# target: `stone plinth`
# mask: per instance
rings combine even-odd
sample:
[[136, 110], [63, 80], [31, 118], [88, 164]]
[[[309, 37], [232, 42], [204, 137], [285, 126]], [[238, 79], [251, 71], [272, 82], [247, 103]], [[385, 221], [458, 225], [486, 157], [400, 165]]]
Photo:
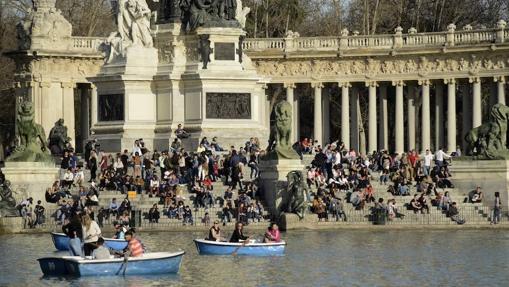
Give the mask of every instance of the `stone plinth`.
[[474, 190], [478, 185], [482, 188], [484, 195], [484, 205], [491, 207], [493, 207], [495, 192], [500, 192], [501, 200], [504, 211], [508, 212], [509, 198], [509, 161], [505, 160], [477, 160], [462, 159], [458, 160], [455, 160], [450, 168], [453, 177], [452, 178], [453, 184], [462, 191], [467, 192]]
[[[158, 52], [156, 48], [129, 47], [126, 52], [126, 56], [104, 66], [98, 76], [89, 79], [97, 86], [98, 99], [92, 112], [98, 114], [98, 122], [91, 128], [99, 141], [103, 150], [110, 152], [116, 152], [126, 149], [131, 150], [135, 140], [143, 138], [147, 148], [153, 149], [157, 112], [157, 104], [156, 93], [153, 83], [153, 78], [157, 71], [158, 59]], [[118, 110], [114, 110], [117, 105], [122, 105]], [[116, 114], [108, 119], [106, 115]]]
[[45, 192], [48, 187], [51, 187], [54, 182], [59, 179], [59, 171], [60, 169], [53, 164], [34, 162], [7, 162], [5, 167], [1, 169], [7, 180], [11, 182], [11, 188], [17, 201], [31, 196], [34, 200], [34, 205], [39, 200], [45, 203]]
[[260, 181], [264, 198], [267, 208], [271, 214], [276, 215], [281, 206], [281, 203], [286, 201], [288, 196], [287, 191], [286, 193], [287, 177], [288, 173], [292, 171], [303, 171], [304, 167], [300, 159], [294, 160], [281, 160], [262, 160], [259, 165], [260, 171]]
[[0, 217], [0, 234], [19, 233], [23, 231], [24, 227], [24, 221], [22, 217]]

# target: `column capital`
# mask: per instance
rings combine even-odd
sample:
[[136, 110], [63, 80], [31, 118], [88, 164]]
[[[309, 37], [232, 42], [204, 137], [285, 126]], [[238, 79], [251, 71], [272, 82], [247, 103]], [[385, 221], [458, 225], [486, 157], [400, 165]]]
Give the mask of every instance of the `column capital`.
[[449, 84], [453, 85], [456, 84], [456, 80], [455, 78], [452, 78], [448, 79], [444, 79], [444, 84], [450, 85]]
[[41, 88], [50, 88], [51, 86], [51, 82], [40, 82], [39, 84]]
[[338, 82], [338, 86], [342, 88], [351, 88], [352, 86], [350, 82]]
[[494, 78], [494, 82], [496, 82], [504, 84], [506, 83], [506, 79], [505, 76], [495, 76]]
[[377, 87], [379, 86], [378, 82], [374, 81], [368, 81], [366, 82], [365, 83], [366, 87]]
[[261, 83], [260, 85], [263, 90], [267, 90], [268, 88], [268, 84], [270, 83]]
[[394, 80], [393, 82], [392, 80], [392, 85], [395, 86], [401, 87], [405, 86], [405, 82], [402, 80]]
[[76, 84], [72, 82], [62, 82], [61, 85], [62, 88], [69, 88], [67, 89], [73, 88], [73, 90], [76, 86]]
[[429, 86], [431, 83], [432, 82], [428, 79], [419, 79], [418, 81], [418, 85], [423, 86]]
[[479, 77], [469, 77], [469, 83], [479, 83], [481, 82], [481, 78]]
[[320, 88], [320, 89], [324, 88], [324, 84], [321, 82], [311, 82], [311, 87], [314, 88]]
[[294, 89], [296, 88], [296, 84], [292, 82], [286, 82], [282, 85], [284, 85], [284, 88], [289, 89]]

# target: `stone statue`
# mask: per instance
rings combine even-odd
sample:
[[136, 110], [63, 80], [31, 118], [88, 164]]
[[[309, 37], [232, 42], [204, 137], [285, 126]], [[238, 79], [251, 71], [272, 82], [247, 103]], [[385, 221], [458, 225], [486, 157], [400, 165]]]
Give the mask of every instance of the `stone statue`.
[[509, 158], [509, 150], [507, 147], [507, 130], [509, 118], [509, 107], [501, 104], [495, 104], [490, 111], [490, 120], [484, 124], [471, 130], [465, 137], [466, 142], [468, 143], [468, 149], [467, 154], [474, 156], [480, 159], [505, 159]]
[[66, 149], [67, 145], [71, 140], [71, 138], [67, 136], [67, 128], [64, 124], [64, 119], [59, 119], [55, 124], [55, 126], [50, 130], [49, 137], [49, 146], [50, 150], [53, 155], [59, 155], [63, 154], [64, 150]]
[[242, 28], [245, 29], [246, 25], [247, 16], [250, 12], [252, 10], [248, 7], [243, 7], [242, 1], [240, 0], [236, 0], [236, 11], [235, 18], [239, 23]]
[[12, 162], [42, 162], [53, 163], [53, 160], [47, 150], [46, 138], [43, 127], [40, 125], [35, 123], [32, 102], [20, 102], [19, 105], [16, 117], [16, 135], [19, 140], [19, 144], [12, 155], [6, 160]]
[[19, 216], [19, 212], [16, 208], [16, 200], [14, 199], [12, 191], [10, 187], [11, 183], [7, 180], [2, 184], [0, 186], [0, 217], [15, 217]]
[[306, 184], [306, 181], [301, 171], [291, 171], [287, 176], [287, 185], [286, 192], [287, 198], [281, 206], [280, 213], [292, 213], [297, 214], [300, 219], [303, 219], [308, 208], [308, 188]]
[[148, 6], [146, 0], [117, 0], [112, 2], [113, 9], [116, 16], [117, 32], [111, 33], [106, 42], [106, 47], [100, 47], [106, 54], [106, 63], [110, 63], [114, 62], [118, 59], [124, 58], [126, 53], [127, 48], [133, 46], [138, 47], [153, 48], [153, 40], [150, 27], [151, 11]]
[[273, 111], [275, 119], [274, 125], [271, 128], [271, 132], [269, 140], [269, 151], [268, 155], [267, 155], [269, 159], [298, 159], [300, 158], [296, 151], [292, 147], [292, 140], [291, 136], [292, 128], [292, 107], [290, 103], [286, 101], [281, 101], [275, 106]]
[[200, 35], [199, 50], [203, 64], [203, 69], [207, 69], [208, 68], [208, 64], [210, 61], [210, 56], [213, 52], [213, 50], [211, 47], [211, 42], [209, 39], [209, 35]]
[[237, 4], [237, 0], [181, 0], [180, 4], [180, 8], [182, 12], [182, 21], [184, 29], [187, 27], [192, 31], [200, 27], [233, 27], [237, 28], [241, 26], [236, 19]]

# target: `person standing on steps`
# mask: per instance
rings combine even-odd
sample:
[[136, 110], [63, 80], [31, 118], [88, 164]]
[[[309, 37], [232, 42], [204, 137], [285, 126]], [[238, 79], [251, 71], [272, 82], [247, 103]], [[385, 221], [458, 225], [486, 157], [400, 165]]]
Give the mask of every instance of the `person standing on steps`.
[[501, 218], [501, 203], [500, 194], [499, 192], [495, 192], [494, 206], [493, 209], [493, 215], [492, 219], [491, 224], [497, 224], [500, 222]]

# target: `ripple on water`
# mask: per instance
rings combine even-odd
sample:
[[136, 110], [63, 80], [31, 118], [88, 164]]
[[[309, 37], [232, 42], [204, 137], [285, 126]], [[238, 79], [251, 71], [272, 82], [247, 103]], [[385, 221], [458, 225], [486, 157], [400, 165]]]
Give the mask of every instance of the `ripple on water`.
[[287, 254], [281, 257], [265, 258], [218, 256], [198, 256], [192, 238], [203, 237], [203, 233], [142, 233], [141, 237], [151, 251], [173, 251], [180, 248], [186, 251], [180, 275], [134, 277], [42, 278], [36, 258], [54, 254], [50, 235], [12, 235], [0, 236], [0, 285], [61, 286], [235, 286], [422, 286], [499, 286], [509, 280], [507, 269], [509, 262], [509, 232], [500, 230], [466, 231], [433, 231], [397, 230], [378, 231], [356, 230], [340, 230], [336, 231], [295, 231], [283, 235], [288, 241]]

